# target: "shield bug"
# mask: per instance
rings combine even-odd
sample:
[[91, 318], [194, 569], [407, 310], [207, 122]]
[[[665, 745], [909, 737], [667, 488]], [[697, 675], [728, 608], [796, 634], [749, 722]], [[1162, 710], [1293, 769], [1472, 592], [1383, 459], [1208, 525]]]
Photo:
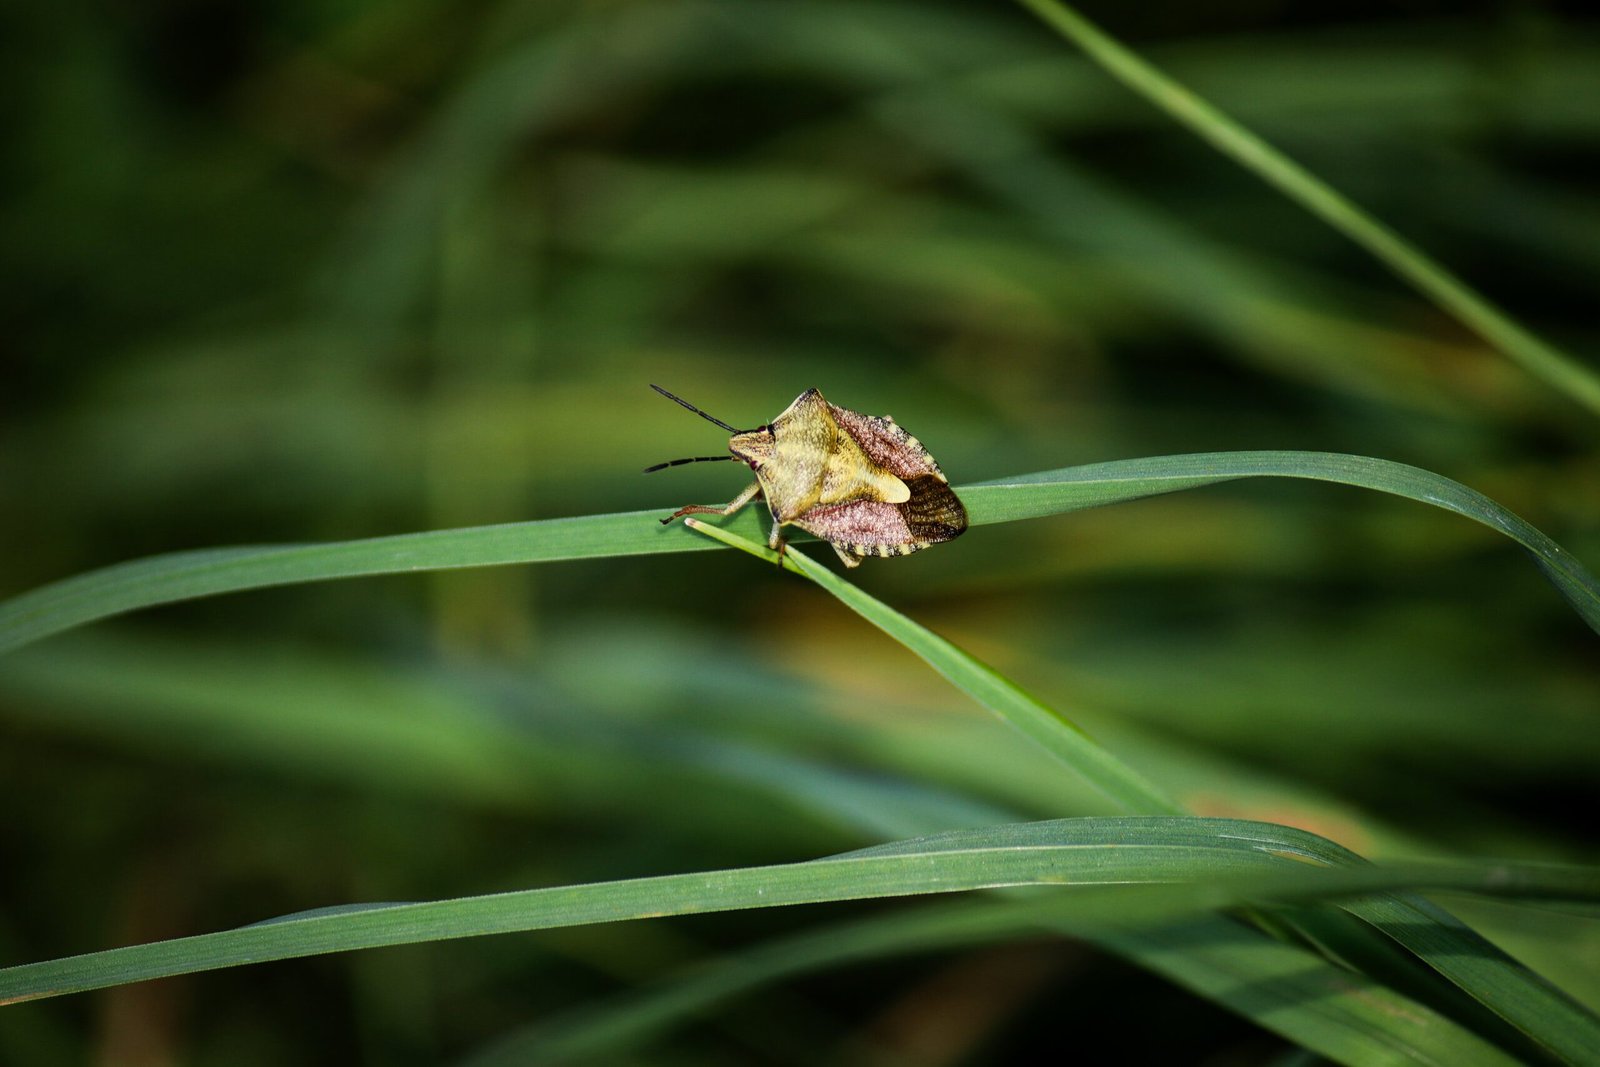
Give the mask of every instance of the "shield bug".
[[831, 544], [847, 567], [857, 567], [862, 557], [904, 555], [959, 536], [967, 527], [966, 511], [928, 450], [890, 418], [865, 415], [828, 403], [816, 388], [806, 390], [768, 424], [740, 431], [654, 384], [651, 388], [732, 434], [728, 455], [674, 460], [647, 468], [646, 473], [686, 463], [729, 460], [747, 463], [757, 479], [725, 507], [690, 505], [661, 520], [664, 525], [687, 514], [732, 514], [758, 496], [763, 496], [773, 521], [768, 545], [781, 553], [785, 547], [782, 526], [793, 525]]

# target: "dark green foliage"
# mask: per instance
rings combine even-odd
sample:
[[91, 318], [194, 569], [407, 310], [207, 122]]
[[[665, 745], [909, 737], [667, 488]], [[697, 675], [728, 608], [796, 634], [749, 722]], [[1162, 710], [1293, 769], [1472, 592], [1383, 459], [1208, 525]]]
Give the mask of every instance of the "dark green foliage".
[[[1600, 758], [1593, 568], [1600, 559], [1592, 278], [1600, 275], [1600, 39], [1592, 22], [1524, 5], [1437, 16], [1431, 8], [1157, 4], [1084, 13], [1303, 166], [1313, 186], [1239, 167], [1058, 36], [1053, 5], [626, 0], [505, 5], [15, 5], [0, 17], [0, 87], [8, 104], [0, 184], [0, 645], [47, 637], [0, 660], [0, 968], [223, 930], [318, 907], [454, 898], [699, 872], [777, 865], [822, 900], [805, 860], [924, 834], [1172, 808], [1307, 829], [1380, 862], [1346, 910], [1298, 902], [1333, 890], [1223, 864], [1210, 844], [1163, 868], [1179, 888], [893, 900], [747, 910], [338, 953], [141, 983], [0, 1009], [0, 1062], [351, 1063], [524, 1062], [531, 1053], [609, 1063], [1021, 1063], [1040, 1042], [1102, 1048], [1135, 1034], [1146, 1059], [1277, 1064], [1298, 1044], [1343, 1063], [1581, 1061], [1591, 1049], [1600, 942], [1587, 873], [1598, 860], [1592, 816]], [[685, 501], [730, 499], [729, 469], [711, 463], [641, 479], [644, 464], [705, 451], [703, 429], [645, 388], [660, 379], [717, 413], [776, 413], [803, 387], [916, 428], [973, 514], [960, 540], [829, 585], [892, 640], [795, 575], [712, 545], [653, 521]], [[420, 530], [418, 539], [181, 557], [182, 570], [90, 571], [164, 553], [382, 539]], [[320, 929], [393, 928], [398, 912], [307, 920]], [[1319, 180], [1404, 238], [1386, 247]], [[1178, 925], [1111, 924], [1138, 900]], [[1436, 898], [1474, 934], [1407, 889], [1503, 890]], [[1194, 909], [1269, 900], [1244, 921]], [[292, 923], [229, 942], [294, 943]], [[557, 537], [506, 524], [573, 516]], [[1396, 497], [1263, 474], [1368, 484]], [[414, 568], [546, 560], [412, 576]], [[1239, 152], [1210, 115], [1198, 132]]]

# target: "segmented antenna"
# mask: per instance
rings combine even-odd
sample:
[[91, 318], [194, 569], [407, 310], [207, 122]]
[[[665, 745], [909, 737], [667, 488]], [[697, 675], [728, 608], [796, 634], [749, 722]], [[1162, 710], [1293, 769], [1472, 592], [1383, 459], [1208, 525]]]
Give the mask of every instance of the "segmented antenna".
[[741, 431], [712, 416], [690, 403], [675, 395], [658, 385], [651, 384], [651, 388], [664, 396], [732, 434], [737, 434]]
[[697, 462], [722, 461], [737, 461], [739, 457], [727, 455], [678, 459], [658, 464], [644, 469], [643, 473], [650, 473], [670, 467]]

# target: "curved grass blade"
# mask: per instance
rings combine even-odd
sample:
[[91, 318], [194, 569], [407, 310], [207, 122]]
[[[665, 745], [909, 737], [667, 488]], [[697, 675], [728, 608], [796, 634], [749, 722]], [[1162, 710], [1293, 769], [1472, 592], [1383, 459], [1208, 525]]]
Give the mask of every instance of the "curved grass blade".
[[110, 950], [0, 970], [0, 1005], [156, 978], [253, 963], [365, 948], [671, 915], [1031, 885], [1077, 888], [1054, 903], [1071, 915], [1120, 926], [1136, 915], [1149, 919], [1262, 899], [1346, 896], [1405, 886], [1424, 886], [1505, 895], [1600, 901], [1600, 875], [1590, 869], [1533, 865], [1442, 865], [1329, 869], [1285, 857], [1314, 851], [1315, 835], [1285, 827], [1234, 820], [1183, 818], [1071, 819], [956, 833], [790, 865], [703, 872], [419, 903], [356, 905], [296, 914], [232, 930]]
[[[1183, 809], [1157, 786], [1088, 737], [1078, 726], [959, 648], [792, 549], [781, 557], [783, 566], [816, 582], [858, 614], [912, 651], [963, 692], [1025, 734], [1126, 811], [1141, 814], [1181, 814]], [[685, 524], [717, 540], [776, 563], [779, 554], [718, 527], [690, 518]]]
[[[338, 542], [207, 549], [167, 554], [118, 564], [59, 581], [0, 603], [0, 653], [90, 621], [137, 609], [230, 592], [329, 579], [564, 560], [703, 550], [717, 547], [678, 528], [661, 526], [664, 509], [441, 530]], [[753, 514], [733, 517], [755, 533], [759, 527]]]
[[1013, 477], [960, 489], [974, 523], [1033, 518], [1246, 478], [1283, 477], [1331, 482], [1388, 493], [1454, 512], [1497, 531], [1525, 549], [1572, 607], [1596, 632], [1600, 632], [1600, 580], [1550, 537], [1497, 502], [1451, 479], [1410, 465], [1375, 458], [1333, 453], [1282, 451], [1196, 453], [1192, 454], [1107, 462]]
[[1449, 1067], [1459, 1064], [1530, 1063], [1524, 1056], [1508, 1054], [1458, 1022], [1359, 973], [1340, 968], [1307, 951], [1262, 936], [1220, 915], [1170, 927], [1095, 932], [1085, 936], [1101, 947], [1161, 975], [1312, 1051], [1355, 1067], [1418, 1065]]
[[[715, 547], [713, 542], [657, 521], [664, 512], [642, 511], [418, 533], [323, 544], [214, 549], [157, 556], [91, 571], [0, 602], [0, 653], [78, 625], [141, 608], [228, 592], [318, 580], [444, 569], [699, 550]], [[1443, 476], [1392, 461], [1334, 453], [1269, 451], [1206, 453], [1115, 461], [1025, 475], [959, 488], [974, 525], [1050, 515], [1250, 477], [1286, 477], [1328, 481], [1386, 492], [1449, 510], [1495, 529], [1527, 549], [1565, 598], [1596, 631], [1600, 633], [1600, 582], [1555, 541], [1491, 499]], [[762, 536], [755, 509], [747, 509], [722, 525], [752, 537]]]
[[990, 898], [936, 905], [808, 931], [681, 972], [613, 1002], [524, 1028], [467, 1058], [460, 1067], [510, 1067], [514, 1065], [602, 1061], [636, 1049], [711, 1006], [783, 979], [867, 960], [939, 952], [1052, 933], [1092, 942], [1186, 987], [1305, 1048], [1342, 1063], [1367, 1067], [1372, 1064], [1509, 1065], [1521, 1062], [1445, 1016], [1366, 977], [1336, 966], [1316, 955], [1221, 916], [1209, 916], [1147, 930], [1128, 928], [1114, 931], [1082, 916], [1068, 916], [1052, 901]]
[[1476, 291], [1403, 238], [1243, 126], [1133, 53], [1060, 0], [1019, 0], [1034, 14], [1084, 51], [1112, 75], [1226, 155], [1355, 242], [1472, 331], [1540, 379], [1600, 415], [1600, 374], [1532, 334]]
[[[1507, 1022], [1536, 1045], [1565, 1062], [1577, 1064], [1600, 1062], [1600, 1018], [1497, 948], [1446, 911], [1412, 892], [1387, 892], [1359, 897], [1342, 905], [1347, 911], [1387, 934]], [[1361, 871], [1376, 871], [1362, 857], [1327, 839], [1303, 831], [1257, 836], [1257, 828], [1244, 823], [1226, 831], [1282, 855], [1343, 870], [1347, 876], [1359, 879]], [[1565, 888], [1547, 885], [1553, 898], [1577, 899], [1594, 872], [1552, 866], [1547, 873], [1558, 880], [1572, 879]], [[1041, 839], [1042, 824], [1021, 824], [996, 831], [1005, 839], [1021, 846]], [[960, 847], [960, 832], [922, 839], [921, 848]], [[864, 850], [868, 854], [892, 853], [904, 846], [895, 844]], [[1214, 888], [1226, 896], [1230, 879], [1224, 876]], [[1291, 892], [1269, 894], [1276, 900], [1292, 900]], [[1507, 874], [1515, 880], [1524, 874]]]
[[[1574, 1064], [1600, 1060], [1600, 1020], [1533, 972], [1505, 955], [1447, 912], [1411, 895], [1390, 894], [1371, 901], [1357, 901], [1349, 910], [1419, 958], [1499, 1018], [1484, 1029], [1501, 1029], [1506, 1022], [1530, 1041]], [[1174, 803], [1132, 769], [1087, 738], [1076, 727], [952, 645], [793, 550], [781, 558], [784, 566], [814, 580], [859, 614], [906, 645], [958, 687], [1014, 725], [1127, 810], [1138, 814], [1174, 812]], [[1392, 948], [1345, 918], [1315, 912], [1294, 925], [1314, 936], [1337, 935], [1377, 961], [1392, 954]], [[1307, 835], [1307, 844], [1294, 855], [1317, 864], [1346, 867], [1365, 863], [1359, 856], [1323, 839]], [[693, 527], [760, 558], [779, 560], [775, 552], [699, 521]], [[1008, 828], [1015, 841], [1032, 836], [1032, 823]], [[942, 836], [919, 841], [924, 848], [955, 837]], [[870, 853], [892, 852], [897, 846], [885, 846]], [[1395, 961], [1404, 972], [1408, 960]]]

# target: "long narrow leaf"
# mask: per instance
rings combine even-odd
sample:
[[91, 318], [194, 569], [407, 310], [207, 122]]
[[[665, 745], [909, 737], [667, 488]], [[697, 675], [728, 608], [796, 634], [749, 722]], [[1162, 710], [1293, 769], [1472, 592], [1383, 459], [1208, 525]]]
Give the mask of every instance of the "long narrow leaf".
[[[1569, 1063], [1581, 1063], [1600, 1058], [1600, 1020], [1521, 964], [1504, 954], [1446, 912], [1410, 895], [1391, 894], [1352, 908], [1354, 914], [1384, 932], [1498, 1017], [1494, 1028], [1507, 1023], [1526, 1038]], [[795, 551], [782, 558], [785, 566], [812, 579], [859, 614], [906, 645], [958, 687], [1027, 734], [1125, 809], [1138, 814], [1174, 812], [1174, 803], [1141, 776], [1078, 731], [1076, 727], [952, 645]], [[1392, 948], [1349, 919], [1319, 913], [1309, 916], [1313, 934], [1334, 923], [1333, 931], [1376, 959], [1392, 954]], [[1338, 867], [1364, 863], [1359, 856], [1320, 838], [1298, 854], [1309, 860]], [[693, 527], [754, 555], [776, 560], [777, 554], [755, 543], [697, 521]], [[1015, 841], [1029, 839], [1034, 829], [1026, 824], [1011, 828]], [[925, 839], [918, 847], [930, 847], [953, 836]], [[892, 851], [897, 845], [870, 852]]]
[[1366, 250], [1474, 332], [1537, 377], [1592, 410], [1600, 414], [1600, 374], [1538, 338], [1466, 284], [1399, 235], [1220, 110], [1156, 69], [1059, 0], [1021, 0], [1022, 4], [1128, 86], [1222, 152]]
[[1303, 1047], [1353, 1067], [1424, 1064], [1433, 1067], [1522, 1063], [1443, 1015], [1372, 980], [1222, 916], [1206, 916], [1153, 927], [1111, 927], [1084, 914], [1063, 914], [1062, 901], [990, 897], [924, 907], [811, 930], [682, 972], [606, 1004], [532, 1026], [501, 1039], [467, 1059], [460, 1067], [482, 1067], [600, 1061], [615, 1058], [717, 1003], [789, 977], [870, 959], [944, 951], [1049, 932], [1090, 941], [1187, 987]]
[[[1181, 808], [1158, 787], [1089, 738], [1073, 721], [1043, 704], [959, 648], [794, 550], [782, 556], [783, 565], [819, 584], [858, 614], [912, 651], [963, 692], [1005, 720], [1071, 768], [1123, 810], [1137, 814], [1181, 814]], [[772, 560], [778, 559], [777, 553], [711, 525], [691, 519], [690, 527], [727, 544]]]
[[[0, 602], [0, 653], [94, 620], [146, 607], [228, 592], [318, 580], [444, 569], [699, 550], [715, 547], [711, 541], [659, 523], [662, 511], [642, 511], [418, 533], [322, 544], [212, 549], [158, 556], [88, 572]], [[1555, 541], [1489, 498], [1443, 476], [1392, 461], [1340, 454], [1285, 452], [1207, 453], [1116, 461], [1031, 474], [960, 488], [974, 525], [1055, 514], [1244, 478], [1283, 477], [1329, 481], [1381, 491], [1450, 510], [1495, 529], [1524, 547], [1588, 624], [1600, 633], [1600, 582]], [[749, 508], [725, 526], [748, 536], [757, 536], [760, 522]]]
[[1530, 1062], [1521, 1056], [1511, 1056], [1440, 1013], [1360, 974], [1334, 966], [1310, 953], [1261, 935], [1219, 915], [1175, 926], [1098, 931], [1089, 936], [1096, 944], [1199, 994], [1304, 1047], [1354, 1067], [1453, 1067], [1457, 1065]]
[[1314, 835], [1271, 824], [1192, 818], [1118, 819], [1060, 820], [1025, 829], [1012, 826], [958, 833], [791, 865], [704, 872], [420, 903], [374, 904], [318, 910], [226, 931], [116, 949], [0, 970], [0, 1005], [155, 978], [252, 963], [373, 947], [671, 915], [1016, 886], [1104, 887], [1103, 893], [1059, 899], [1063, 911], [1121, 926], [1136, 915], [1152, 918], [1260, 899], [1344, 896], [1410, 885], [1584, 901], [1600, 901], [1600, 873], [1582, 867], [1449, 865], [1328, 869], [1285, 857], [1316, 851]]
[[1600, 634], [1600, 580], [1546, 534], [1492, 499], [1449, 478], [1409, 465], [1381, 459], [1344, 454], [1290, 451], [1197, 453], [1193, 454], [1107, 462], [1013, 477], [962, 489], [963, 498], [972, 497], [983, 521], [1006, 521], [1036, 517], [1236, 480], [1263, 477], [1281, 477], [1330, 482], [1388, 493], [1451, 511], [1495, 530], [1525, 548], [1566, 600], [1595, 631]]

